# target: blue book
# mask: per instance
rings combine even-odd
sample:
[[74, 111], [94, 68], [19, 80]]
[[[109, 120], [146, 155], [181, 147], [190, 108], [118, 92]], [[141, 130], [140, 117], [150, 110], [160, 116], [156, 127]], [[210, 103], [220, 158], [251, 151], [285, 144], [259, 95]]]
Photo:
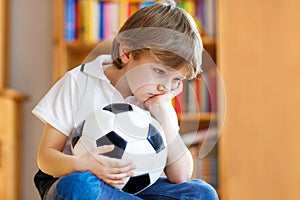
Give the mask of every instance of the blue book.
[[139, 9], [140, 9], [147, 6], [151, 5], [155, 3], [154, 1], [144, 1], [146, 2], [141, 2], [139, 5]]
[[103, 23], [104, 25], [103, 20], [103, 2], [99, 2], [99, 38], [100, 40], [103, 39], [104, 36]]
[[71, 42], [75, 40], [76, 36], [76, 0], [65, 0], [65, 40], [69, 42]]

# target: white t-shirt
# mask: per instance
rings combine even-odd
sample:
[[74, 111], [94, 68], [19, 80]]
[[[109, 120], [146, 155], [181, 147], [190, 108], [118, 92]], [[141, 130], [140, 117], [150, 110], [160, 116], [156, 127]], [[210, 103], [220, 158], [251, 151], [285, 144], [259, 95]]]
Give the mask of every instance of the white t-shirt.
[[[49, 124], [67, 136], [70, 136], [72, 130], [80, 124], [84, 119], [95, 111], [100, 109], [109, 104], [124, 102], [134, 103], [135, 99], [131, 96], [125, 100], [118, 90], [111, 85], [109, 80], [104, 73], [105, 66], [106, 66], [112, 63], [111, 56], [107, 55], [103, 55], [89, 63], [79, 66], [68, 72], [53, 86], [32, 111], [37, 117], [45, 123]], [[68, 141], [64, 152], [70, 154], [69, 147], [71, 141]]]

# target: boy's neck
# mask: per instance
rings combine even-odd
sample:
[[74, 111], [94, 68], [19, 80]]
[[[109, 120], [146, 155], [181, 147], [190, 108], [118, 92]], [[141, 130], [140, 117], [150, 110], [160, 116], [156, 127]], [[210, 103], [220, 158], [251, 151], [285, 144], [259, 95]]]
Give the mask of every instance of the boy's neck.
[[125, 98], [132, 95], [131, 91], [129, 87], [125, 77], [124, 74], [124, 67], [123, 69], [119, 69], [112, 64], [105, 69], [104, 73], [110, 81], [110, 82], [122, 95]]

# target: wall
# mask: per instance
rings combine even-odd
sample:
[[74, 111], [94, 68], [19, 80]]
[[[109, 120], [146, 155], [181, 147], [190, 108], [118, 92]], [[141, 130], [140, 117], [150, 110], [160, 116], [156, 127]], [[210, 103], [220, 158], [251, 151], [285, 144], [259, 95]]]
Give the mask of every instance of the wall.
[[33, 183], [33, 176], [37, 168], [36, 157], [39, 141], [41, 137], [43, 128], [43, 124], [32, 115], [31, 111], [33, 107], [39, 100], [51, 85], [52, 51], [52, 1], [28, 0], [10, 0], [10, 7], [11, 20], [10, 27], [10, 72], [9, 83], [10, 87], [16, 89], [29, 97], [24, 104], [23, 115], [23, 131], [20, 139], [22, 142], [22, 161], [21, 172], [22, 170], [21, 184], [22, 192], [21, 197], [25, 200], [38, 200], [39, 198]]

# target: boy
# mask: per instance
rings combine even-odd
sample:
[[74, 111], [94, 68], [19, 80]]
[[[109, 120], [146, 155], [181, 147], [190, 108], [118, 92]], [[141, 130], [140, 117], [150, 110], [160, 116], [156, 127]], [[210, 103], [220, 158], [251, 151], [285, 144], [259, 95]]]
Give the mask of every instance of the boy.
[[[192, 162], [191, 155], [183, 143], [178, 132], [177, 116], [170, 102], [172, 98], [182, 91], [182, 79], [193, 79], [201, 70], [201, 54], [203, 49], [201, 40], [195, 24], [191, 16], [172, 2], [166, 3], [157, 3], [141, 9], [128, 19], [122, 27], [113, 42], [112, 56], [100, 56], [93, 61], [78, 67], [70, 71], [50, 89], [46, 95], [34, 109], [33, 113], [46, 123], [38, 154], [38, 165], [40, 170], [35, 177], [35, 183], [43, 199], [174, 199], [191, 199], [214, 200], [218, 199], [215, 190], [206, 183], [200, 180], [189, 181], [192, 171]], [[81, 156], [72, 156], [69, 150], [72, 130], [90, 114], [94, 111], [114, 102], [126, 102], [133, 103], [149, 111], [161, 124], [165, 132], [168, 146], [168, 153], [167, 164], [164, 171], [168, 178], [160, 178], [156, 183], [135, 195], [126, 193], [112, 187], [110, 185], [121, 184], [123, 179], [133, 175], [135, 167], [130, 161], [111, 158], [101, 155], [113, 150], [114, 146], [110, 145], [100, 147]]]

